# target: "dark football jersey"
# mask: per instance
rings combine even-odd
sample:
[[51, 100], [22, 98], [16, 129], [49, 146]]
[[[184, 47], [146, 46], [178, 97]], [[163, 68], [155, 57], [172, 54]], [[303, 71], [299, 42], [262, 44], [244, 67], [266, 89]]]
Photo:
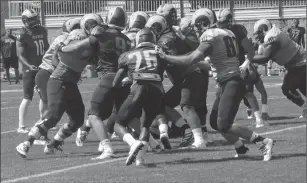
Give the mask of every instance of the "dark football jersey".
[[245, 60], [245, 51], [242, 45], [242, 40], [247, 36], [247, 32], [246, 28], [242, 25], [238, 24], [233, 24], [235, 25], [232, 25], [230, 29], [234, 34], [236, 36], [239, 52], [238, 58], [240, 62], [241, 65]]
[[129, 50], [130, 50], [131, 44], [131, 43], [130, 39], [118, 30], [104, 25], [100, 25], [102, 26], [97, 26], [92, 32], [91, 38], [91, 42], [98, 42], [99, 46], [99, 59], [96, 70], [99, 72], [116, 72], [118, 69], [118, 59], [121, 54]]
[[132, 29], [125, 33], [124, 34], [130, 39], [131, 43], [131, 48], [135, 48], [136, 44], [136, 40], [135, 40], [137, 32], [141, 29], [133, 28]]
[[127, 70], [128, 72], [128, 77], [132, 80], [139, 80], [158, 81], [162, 81], [163, 79], [163, 75], [165, 68], [165, 61], [164, 61], [160, 58], [155, 50], [155, 45], [151, 43], [141, 43], [134, 49], [121, 55], [119, 59], [119, 68], [123, 68]]
[[[179, 37], [178, 38], [174, 32], [167, 32], [162, 35], [159, 39], [157, 43], [157, 45], [161, 47], [166, 54], [173, 55], [183, 55], [187, 53], [191, 50], [186, 43], [184, 43]], [[182, 77], [184, 73], [185, 75], [187, 71], [190, 72], [194, 70], [195, 69], [187, 68], [186, 66], [170, 65], [166, 69], [170, 79], [172, 83], [176, 83], [181, 82], [183, 78]]]
[[47, 33], [46, 29], [44, 27], [40, 26], [40, 27], [34, 29], [30, 29], [23, 27], [19, 30], [19, 34], [17, 36], [17, 40], [20, 41], [25, 50], [25, 56], [30, 65], [34, 65], [38, 67], [42, 62], [42, 59], [46, 51], [48, 50], [49, 46], [48, 40]]
[[5, 58], [15, 58], [17, 57], [16, 50], [16, 41], [15, 37], [11, 36], [3, 36], [1, 39], [1, 53], [4, 59]]

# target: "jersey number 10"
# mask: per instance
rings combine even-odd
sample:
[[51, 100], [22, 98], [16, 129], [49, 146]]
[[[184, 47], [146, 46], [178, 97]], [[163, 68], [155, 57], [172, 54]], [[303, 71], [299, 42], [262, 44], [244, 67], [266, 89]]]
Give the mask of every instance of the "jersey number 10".
[[34, 42], [35, 46], [36, 44], [37, 52], [37, 56], [43, 56], [45, 52], [44, 45], [44, 44], [43, 40], [37, 40], [35, 41]]
[[237, 55], [237, 45], [236, 38], [234, 37], [225, 36], [223, 39], [224, 42], [226, 46], [227, 56], [230, 57], [236, 57]]

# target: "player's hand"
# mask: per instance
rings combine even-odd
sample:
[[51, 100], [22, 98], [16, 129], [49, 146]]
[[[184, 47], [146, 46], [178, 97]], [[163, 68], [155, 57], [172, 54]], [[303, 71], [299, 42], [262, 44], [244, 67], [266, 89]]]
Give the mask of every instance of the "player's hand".
[[35, 85], [34, 90], [35, 93], [38, 93], [39, 91], [39, 89], [37, 85]]
[[163, 60], [166, 56], [166, 55], [162, 48], [158, 46], [155, 46], [155, 49], [156, 51]]
[[249, 65], [244, 63], [243, 64], [239, 66], [240, 71], [241, 73], [245, 73], [247, 70]]
[[126, 87], [125, 86], [130, 84], [133, 82], [127, 77], [126, 77], [122, 80], [121, 84], [122, 82], [122, 87]]
[[185, 37], [182, 32], [180, 27], [178, 26], [172, 26], [172, 28], [178, 37], [182, 39], [183, 41], [185, 38]]
[[40, 69], [34, 65], [30, 65], [29, 68], [30, 71], [36, 71]]
[[82, 84], [83, 80], [80, 78], [77, 84], [78, 85]]

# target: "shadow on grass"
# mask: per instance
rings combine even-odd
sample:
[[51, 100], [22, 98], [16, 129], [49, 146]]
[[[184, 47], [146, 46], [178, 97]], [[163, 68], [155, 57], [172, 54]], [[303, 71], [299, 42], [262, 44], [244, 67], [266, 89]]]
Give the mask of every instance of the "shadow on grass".
[[290, 121], [286, 121], [284, 122], [270, 122], [272, 123], [268, 122], [271, 124], [269, 126], [286, 125], [289, 124], [306, 124], [306, 121], [296, 121], [288, 122]]
[[[262, 161], [264, 157], [260, 156], [246, 156], [244, 157], [237, 158], [233, 157], [230, 157], [218, 159], [207, 159], [197, 160], [190, 158], [184, 158], [179, 160], [162, 162], [158, 164], [166, 164], [170, 165], [185, 164], [191, 164], [208, 163], [212, 163], [223, 162], [240, 160], [253, 161]], [[281, 154], [273, 155], [271, 161], [282, 159], [285, 159], [293, 157], [306, 157], [306, 153], [295, 153], [293, 154]]]
[[294, 116], [273, 116], [275, 117], [271, 117], [268, 119], [273, 121], [276, 120], [276, 121], [281, 120], [285, 120], [298, 118]]

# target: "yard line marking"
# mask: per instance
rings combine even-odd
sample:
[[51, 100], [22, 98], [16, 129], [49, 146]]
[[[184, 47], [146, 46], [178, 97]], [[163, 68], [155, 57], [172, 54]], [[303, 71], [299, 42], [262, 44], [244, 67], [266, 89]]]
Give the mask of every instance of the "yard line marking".
[[[93, 166], [110, 163], [126, 159], [126, 157], [124, 158], [120, 158], [112, 160], [109, 160], [101, 162], [91, 163], [80, 165], [70, 167], [52, 171], [36, 174], [22, 177], [14, 179], [4, 181], [1, 183], [10, 183], [27, 180], [31, 179], [36, 178], [47, 176], [54, 174], [56, 174], [78, 169], [88, 167]], [[299, 128], [306, 127], [306, 125], [299, 125], [301, 126], [290, 127], [278, 130], [270, 131], [262, 133], [258, 134], [260, 135], [264, 135], [275, 134], [281, 132], [295, 129]]]
[[11, 93], [16, 92], [20, 92], [24, 91], [20, 89], [17, 89], [13, 90], [1, 90], [1, 93], [10, 93], [13, 92]]
[[72, 170], [94, 166], [104, 164], [110, 163], [126, 159], [126, 157], [122, 158], [121, 158], [110, 160], [104, 161], [102, 162], [90, 163], [71, 167], [58, 170], [46, 172], [38, 174], [22, 177], [5, 181], [1, 182], [4, 183], [11, 183], [15, 182], [22, 181], [34, 178], [37, 178], [47, 176], [54, 174], [65, 172]]
[[1, 132], [1, 134], [5, 134], [15, 132], [18, 130], [9, 130], [11, 131], [7, 131]]
[[306, 123], [305, 125], [302, 125], [294, 127], [290, 127], [278, 130], [270, 131], [262, 133], [259, 133], [259, 135], [266, 135], [273, 134], [289, 130], [293, 130], [294, 129], [306, 127]]

